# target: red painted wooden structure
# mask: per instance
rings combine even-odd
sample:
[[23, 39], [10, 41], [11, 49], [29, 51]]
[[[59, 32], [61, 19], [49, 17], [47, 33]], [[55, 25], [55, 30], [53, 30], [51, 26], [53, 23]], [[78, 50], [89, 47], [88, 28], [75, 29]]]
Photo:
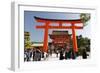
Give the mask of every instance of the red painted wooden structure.
[[55, 46], [65, 48], [65, 46], [70, 46], [71, 36], [72, 35], [67, 32], [69, 31], [52, 31], [52, 34], [49, 34], [50, 39], [52, 39], [52, 44]]
[[[45, 25], [40, 26], [36, 26], [37, 29], [44, 29], [44, 41], [43, 48], [46, 53], [48, 49], [48, 30], [51, 29], [72, 29], [72, 33], [73, 45], [74, 52], [77, 52], [78, 51], [77, 42], [76, 36], [75, 29], [82, 29], [83, 27], [83, 26], [81, 19], [74, 20], [76, 19], [70, 20], [65, 20], [59, 19], [61, 20], [57, 19], [47, 19], [38, 17], [34, 17], [37, 22], [45, 23]], [[49, 25], [52, 23], [56, 23], [60, 24], [57, 26], [53, 26]], [[77, 24], [82, 25], [82, 26], [77, 26], [74, 24]], [[63, 26], [63, 23], [66, 23], [66, 26]], [[67, 24], [71, 24], [71, 26], [67, 26]], [[82, 24], [80, 24], [80, 23], [81, 23]]]

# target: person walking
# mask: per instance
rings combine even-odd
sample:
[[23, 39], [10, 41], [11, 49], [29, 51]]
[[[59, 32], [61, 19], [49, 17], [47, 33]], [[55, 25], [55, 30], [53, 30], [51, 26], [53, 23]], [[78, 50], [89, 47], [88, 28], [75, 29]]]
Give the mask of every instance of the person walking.
[[63, 52], [63, 50], [60, 51], [60, 55], [59, 59], [62, 60], [64, 59]]
[[83, 49], [82, 52], [82, 57], [83, 59], [87, 59], [87, 56], [86, 49]]

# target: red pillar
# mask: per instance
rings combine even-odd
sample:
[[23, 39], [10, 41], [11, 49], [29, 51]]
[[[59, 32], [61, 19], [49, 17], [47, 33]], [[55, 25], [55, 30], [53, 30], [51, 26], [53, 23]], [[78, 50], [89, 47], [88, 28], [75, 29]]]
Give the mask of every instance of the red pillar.
[[45, 26], [44, 35], [44, 40], [43, 49], [46, 53], [48, 50], [48, 27], [50, 22], [46, 22]]
[[75, 30], [74, 24], [72, 24], [72, 33], [73, 45], [74, 52], [78, 52], [77, 43], [76, 35]]

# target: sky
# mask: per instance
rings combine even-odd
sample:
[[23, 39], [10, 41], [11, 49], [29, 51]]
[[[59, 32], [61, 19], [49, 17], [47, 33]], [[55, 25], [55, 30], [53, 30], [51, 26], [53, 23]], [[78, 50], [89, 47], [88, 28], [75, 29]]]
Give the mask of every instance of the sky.
[[[57, 12], [49, 12], [35, 11], [24, 11], [24, 31], [29, 32], [30, 32], [30, 38], [32, 42], [43, 42], [44, 34], [44, 29], [36, 29], [36, 26], [39, 25], [44, 25], [44, 23], [42, 23], [36, 22], [36, 19], [35, 21], [34, 16], [41, 17], [41, 18], [56, 19], [80, 19], [80, 13], [71, 13]], [[91, 28], [90, 22], [89, 20], [87, 27], [86, 25], [83, 29], [76, 29], [76, 35], [83, 35], [81, 36], [91, 38], [91, 32], [90, 34], [91, 30], [90, 26]], [[69, 33], [69, 34], [73, 34], [72, 33], [71, 29], [62, 29], [64, 30], [59, 29], [58, 30], [65, 31], [67, 30]], [[58, 29], [50, 29], [48, 34], [51, 34], [53, 30], [57, 30]], [[50, 39], [48, 35], [49, 42], [50, 41], [52, 40]], [[55, 25], [54, 22], [53, 24], [49, 24], [51, 25]]]

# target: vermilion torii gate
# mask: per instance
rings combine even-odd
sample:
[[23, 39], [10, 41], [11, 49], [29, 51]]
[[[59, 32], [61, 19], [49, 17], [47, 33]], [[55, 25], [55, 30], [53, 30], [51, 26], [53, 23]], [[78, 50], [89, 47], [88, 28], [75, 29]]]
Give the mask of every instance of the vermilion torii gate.
[[[42, 22], [42, 23], [45, 23], [45, 25], [42, 25], [42, 26], [36, 26], [37, 29], [44, 29], [46, 31], [44, 32], [44, 43], [43, 43], [43, 48], [46, 53], [48, 49], [48, 31], [49, 29], [72, 29], [73, 49], [74, 49], [74, 52], [77, 52], [78, 51], [78, 47], [77, 47], [77, 39], [76, 39], [76, 33], [75, 33], [75, 29], [82, 29], [83, 28], [83, 25], [81, 19], [77, 19], [77, 20], [63, 20], [61, 19], [59, 20], [59, 19], [45, 19], [46, 18], [34, 17], [37, 22]], [[51, 26], [50, 23], [58, 23], [59, 24], [58, 26]], [[61, 25], [64, 23], [66, 23], [66, 26]], [[81, 26], [77, 26], [75, 24], [80, 24]], [[67, 24], [71, 24], [71, 26], [67, 26]], [[80, 23], [81, 23], [81, 24]]]

